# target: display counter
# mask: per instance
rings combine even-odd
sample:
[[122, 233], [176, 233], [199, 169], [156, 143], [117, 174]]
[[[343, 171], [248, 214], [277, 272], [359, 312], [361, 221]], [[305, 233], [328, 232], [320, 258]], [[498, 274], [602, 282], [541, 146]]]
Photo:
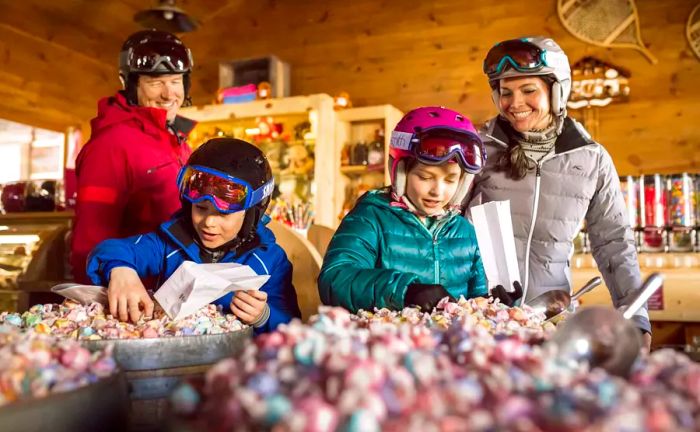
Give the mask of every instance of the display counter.
[[[664, 277], [664, 285], [649, 301], [649, 313], [654, 333], [654, 345], [688, 345], [696, 343], [700, 335], [700, 253], [639, 253], [639, 261], [643, 278], [654, 272], [660, 272]], [[574, 287], [581, 287], [591, 278], [600, 275], [594, 260], [590, 254], [577, 254], [572, 257], [572, 282]], [[579, 299], [582, 305], [612, 305], [611, 297], [604, 283]]]
[[73, 218], [73, 212], [26, 212], [24, 213], [9, 213], [0, 215], [0, 304], [2, 310], [21, 311], [25, 310], [32, 304], [53, 301], [61, 300], [49, 291], [52, 286], [71, 277], [67, 262], [69, 246], [67, 240]]

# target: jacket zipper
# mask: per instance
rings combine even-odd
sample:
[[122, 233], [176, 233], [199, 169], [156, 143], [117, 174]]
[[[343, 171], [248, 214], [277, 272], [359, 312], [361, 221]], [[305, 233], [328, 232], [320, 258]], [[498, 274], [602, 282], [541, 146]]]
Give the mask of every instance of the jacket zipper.
[[537, 216], [539, 201], [541, 178], [541, 166], [543, 159], [537, 163], [535, 186], [535, 191], [533, 201], [533, 210], [532, 217], [527, 239], [525, 253], [525, 274], [524, 278], [522, 299], [521, 303], [525, 303], [529, 285], [529, 274], [530, 252], [532, 238], [534, 231]]
[[434, 270], [434, 284], [439, 284], [440, 278], [440, 265], [437, 252], [438, 238], [439, 231], [446, 222], [447, 218], [442, 219], [436, 222], [436, 225], [434, 230], [434, 234], [432, 234], [418, 217], [414, 215], [416, 218], [418, 223], [433, 241], [433, 248]]
[[437, 247], [437, 229], [433, 235], [433, 245], [434, 267], [434, 284], [439, 284], [440, 278], [440, 270]]
[[158, 170], [162, 169], [163, 168], [172, 164], [177, 163], [176, 161], [172, 160], [167, 162], [166, 162], [156, 166], [152, 167], [147, 170], [147, 174], [151, 174]]

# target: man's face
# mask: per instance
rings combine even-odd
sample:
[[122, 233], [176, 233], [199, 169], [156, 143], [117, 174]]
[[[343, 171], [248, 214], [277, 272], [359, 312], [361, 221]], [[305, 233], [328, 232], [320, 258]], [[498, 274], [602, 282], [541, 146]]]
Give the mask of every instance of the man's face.
[[144, 75], [139, 76], [137, 88], [137, 97], [139, 106], [159, 108], [167, 110], [167, 119], [170, 121], [174, 120], [180, 107], [181, 107], [184, 101], [184, 83], [182, 74], [169, 74], [165, 75], [152, 76]]

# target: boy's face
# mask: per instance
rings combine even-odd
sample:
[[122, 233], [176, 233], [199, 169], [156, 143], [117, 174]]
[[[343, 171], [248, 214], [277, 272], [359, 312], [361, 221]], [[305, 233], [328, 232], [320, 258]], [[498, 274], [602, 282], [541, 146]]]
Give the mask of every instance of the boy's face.
[[[461, 169], [457, 163], [447, 163], [437, 166], [426, 165], [421, 163], [416, 163], [408, 173], [407, 176], [406, 195], [414, 206], [421, 212], [428, 216], [430, 216], [440, 213], [450, 201], [456, 192], [462, 172]], [[465, 173], [462, 175], [469, 176], [464, 180], [471, 183], [473, 175]]]
[[213, 249], [219, 247], [232, 240], [238, 235], [244, 220], [245, 215], [245, 211], [240, 211], [228, 214], [220, 213], [211, 202], [205, 200], [197, 204], [193, 204], [191, 214], [193, 226], [202, 243], [206, 248]]

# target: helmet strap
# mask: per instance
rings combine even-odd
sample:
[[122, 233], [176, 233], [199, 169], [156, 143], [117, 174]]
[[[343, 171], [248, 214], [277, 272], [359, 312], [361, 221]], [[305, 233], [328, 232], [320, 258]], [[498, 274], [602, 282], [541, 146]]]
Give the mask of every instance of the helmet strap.
[[404, 160], [397, 161], [395, 172], [395, 177], [392, 184], [395, 194], [399, 197], [405, 196], [406, 184], [406, 165]]
[[467, 178], [470, 177], [468, 173], [463, 171], [462, 175], [459, 182], [458, 186], [452, 199], [449, 201], [448, 206], [451, 208], [455, 206], [461, 206], [463, 201], [468, 193], [471, 186], [472, 182], [467, 183]]

